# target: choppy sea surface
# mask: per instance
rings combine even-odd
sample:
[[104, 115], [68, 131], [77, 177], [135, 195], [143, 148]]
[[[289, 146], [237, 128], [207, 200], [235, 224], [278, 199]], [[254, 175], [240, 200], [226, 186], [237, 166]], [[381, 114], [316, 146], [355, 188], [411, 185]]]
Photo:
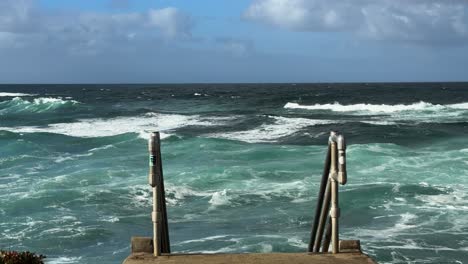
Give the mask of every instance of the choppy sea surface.
[[338, 130], [345, 134], [348, 144], [348, 184], [340, 187], [341, 239], [361, 239], [363, 250], [381, 263], [468, 263], [468, 83], [404, 83], [370, 84], [280, 84], [80, 85], [0, 85], [0, 248], [35, 251], [48, 256], [48, 263], [119, 263], [130, 253], [130, 236], [152, 234], [150, 188], [147, 182], [147, 136], [150, 131], [162, 131], [162, 150], [172, 252], [301, 252], [306, 250], [324, 159], [329, 130]]

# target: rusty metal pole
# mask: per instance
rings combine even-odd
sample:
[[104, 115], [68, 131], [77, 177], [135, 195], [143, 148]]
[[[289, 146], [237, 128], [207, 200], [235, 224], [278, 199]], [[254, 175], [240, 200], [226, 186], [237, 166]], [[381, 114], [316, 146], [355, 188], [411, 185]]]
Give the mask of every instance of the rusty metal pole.
[[155, 132], [150, 134], [148, 143], [149, 155], [149, 183], [152, 188], [153, 194], [153, 209], [152, 213], [153, 231], [153, 250], [154, 256], [161, 256], [161, 248], [160, 244], [161, 240], [161, 232], [160, 209], [158, 205], [158, 200], [157, 185], [159, 181], [159, 170], [157, 167], [157, 151], [159, 143], [159, 133]]

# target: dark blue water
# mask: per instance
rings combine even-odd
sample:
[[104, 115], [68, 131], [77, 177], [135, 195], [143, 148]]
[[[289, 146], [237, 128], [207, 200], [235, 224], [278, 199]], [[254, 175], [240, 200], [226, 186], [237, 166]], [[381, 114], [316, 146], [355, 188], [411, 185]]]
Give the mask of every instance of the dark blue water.
[[340, 130], [347, 136], [349, 183], [341, 188], [341, 238], [360, 239], [365, 251], [381, 263], [468, 263], [468, 157], [468, 83], [395, 84], [273, 84], [87, 85], [0, 85], [0, 244], [0, 248], [33, 251], [47, 255], [50, 263], [119, 263], [128, 255], [131, 235], [152, 235], [150, 187], [147, 183], [147, 154], [146, 137], [150, 131], [162, 131], [162, 147], [172, 251], [179, 252], [299, 252], [306, 250], [329, 130]]

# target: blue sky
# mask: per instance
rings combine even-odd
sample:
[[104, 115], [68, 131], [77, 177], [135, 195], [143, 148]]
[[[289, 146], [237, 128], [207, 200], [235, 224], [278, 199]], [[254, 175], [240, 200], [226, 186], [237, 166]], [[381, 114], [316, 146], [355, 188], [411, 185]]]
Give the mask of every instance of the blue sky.
[[218, 0], [0, 0], [0, 83], [153, 83], [204, 82], [355, 82], [393, 81], [468, 81], [468, 0]]

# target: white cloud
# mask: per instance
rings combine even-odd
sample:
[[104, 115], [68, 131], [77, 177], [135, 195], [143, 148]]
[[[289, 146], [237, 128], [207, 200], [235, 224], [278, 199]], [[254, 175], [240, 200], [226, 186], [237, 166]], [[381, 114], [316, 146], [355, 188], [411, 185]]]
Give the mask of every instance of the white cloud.
[[330, 31], [343, 30], [357, 25], [353, 23], [349, 24], [350, 18], [356, 16], [354, 7], [352, 2], [344, 1], [307, 0], [306, 0], [256, 0], [248, 7], [243, 16], [251, 20], [273, 25], [284, 28], [297, 31]]
[[0, 3], [0, 32], [12, 32], [25, 33], [34, 31], [39, 29], [39, 25], [34, 22], [34, 18], [38, 18], [39, 14], [37, 13], [32, 0], [2, 0]]
[[160, 28], [163, 33], [167, 36], [171, 38], [179, 37], [191, 37], [191, 31], [193, 24], [191, 17], [175, 8], [171, 7], [166, 7], [168, 8], [150, 10], [148, 14], [150, 24]]
[[250, 20], [294, 31], [342, 31], [351, 32], [359, 35], [381, 40], [388, 40], [407, 41], [428, 44], [445, 44], [464, 43], [468, 41], [468, 1], [460, 0], [346, 0], [339, 1], [321, 0], [254, 0], [244, 13], [244, 17]]
[[95, 54], [100, 50], [112, 48], [128, 48], [127, 41], [136, 41], [151, 42], [157, 40], [190, 39], [193, 23], [190, 16], [172, 7], [160, 9], [154, 9], [144, 12], [122, 12], [118, 13], [92, 12], [69, 12], [47, 11], [37, 6], [37, 2], [30, 0], [0, 0], [0, 47], [21, 47], [30, 46], [34, 47], [55, 45], [60, 48], [75, 53], [84, 53]]

